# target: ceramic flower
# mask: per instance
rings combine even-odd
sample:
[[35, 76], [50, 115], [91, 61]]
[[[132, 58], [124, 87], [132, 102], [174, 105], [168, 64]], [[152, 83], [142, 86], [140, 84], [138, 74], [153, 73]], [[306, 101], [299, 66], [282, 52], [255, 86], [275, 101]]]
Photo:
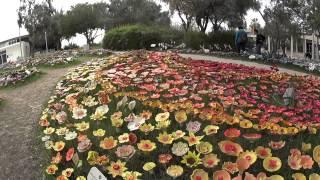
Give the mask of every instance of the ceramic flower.
[[303, 141], [301, 149], [303, 152], [307, 152], [311, 150], [312, 148], [312, 144], [310, 143], [304, 143]]
[[87, 151], [91, 148], [92, 144], [93, 143], [89, 140], [91, 139], [86, 139], [84, 140], [79, 142], [78, 145], [77, 149], [79, 152], [83, 152]]
[[75, 133], [77, 132], [71, 131], [67, 133], [66, 134], [64, 138], [65, 140], [69, 141], [74, 139], [78, 137], [76, 136], [79, 134]]
[[194, 133], [195, 133], [199, 131], [201, 127], [201, 123], [197, 121], [191, 121], [187, 123], [187, 129], [186, 127], [187, 131]]
[[143, 165], [143, 170], [148, 171], [148, 172], [152, 170], [156, 167], [156, 164], [153, 162], [148, 162]]
[[106, 105], [102, 105], [104, 106], [98, 106], [100, 107], [96, 108], [95, 112], [91, 117], [92, 120], [102, 120], [106, 118], [105, 115], [106, 114], [108, 113], [109, 109], [110, 108]]
[[240, 136], [241, 134], [240, 130], [235, 128], [230, 128], [224, 131], [224, 136], [231, 139], [234, 138], [236, 138]]
[[172, 155], [170, 154], [160, 154], [158, 157], [158, 159], [159, 163], [164, 164], [165, 164], [169, 163], [172, 158]]
[[129, 142], [129, 134], [127, 133], [123, 133], [125, 134], [120, 135], [118, 138], [119, 143], [124, 143]]
[[90, 124], [85, 122], [85, 121], [80, 122], [82, 123], [75, 123], [75, 126], [78, 131], [82, 132], [88, 130], [90, 128]]
[[119, 141], [113, 139], [115, 138], [111, 136], [112, 137], [108, 137], [104, 138], [101, 142], [100, 140], [100, 147], [103, 149], [109, 150], [112, 149], [117, 146], [117, 142]]
[[56, 141], [53, 147], [54, 150], [58, 152], [62, 151], [63, 150], [65, 146], [65, 142], [61, 141], [58, 141], [57, 143]]
[[208, 142], [200, 142], [200, 143], [196, 145], [196, 149], [199, 153], [204, 154], [208, 154], [212, 152], [213, 148], [213, 146]]
[[253, 127], [253, 123], [249, 120], [243, 120], [242, 122], [241, 120], [239, 124], [241, 128], [248, 129]]
[[69, 130], [67, 127], [62, 127], [57, 129], [56, 130], [56, 134], [59, 136], [63, 136], [70, 131]]
[[172, 143], [174, 139], [171, 134], [167, 134], [167, 132], [163, 132], [165, 133], [160, 133], [158, 137], [157, 138], [160, 143], [165, 144], [172, 144]]
[[207, 172], [201, 169], [195, 169], [190, 176], [190, 179], [193, 180], [209, 180], [209, 176]]
[[189, 151], [187, 155], [184, 155], [182, 161], [180, 162], [191, 168], [193, 167], [197, 167], [198, 165], [202, 164], [200, 157], [200, 154], [197, 154], [194, 152]]
[[46, 173], [50, 175], [52, 175], [56, 173], [57, 170], [58, 172], [58, 168], [57, 165], [53, 164], [49, 166], [46, 168]]
[[154, 150], [155, 148], [156, 150], [156, 144], [149, 140], [141, 140], [139, 144], [138, 142], [138, 149], [140, 149], [142, 151], [146, 152], [150, 152]]
[[232, 174], [239, 172], [238, 164], [237, 163], [229, 162], [224, 162], [222, 166], [222, 169]]
[[246, 159], [239, 157], [236, 162], [239, 172], [242, 173], [247, 170], [250, 166], [251, 165], [249, 161]]
[[208, 136], [209, 135], [216, 134], [218, 132], [219, 128], [219, 126], [209, 125], [208, 125], [204, 128], [203, 132]]
[[243, 150], [240, 144], [235, 143], [231, 141], [222, 141], [218, 143], [220, 150], [224, 153], [231, 156], [238, 156], [242, 151], [243, 153]]
[[215, 171], [213, 174], [213, 180], [231, 180], [231, 176], [230, 175], [227, 171], [223, 170], [218, 170], [220, 171]]
[[186, 133], [180, 130], [176, 130], [178, 131], [173, 132], [172, 135], [175, 141], [176, 140], [177, 140], [184, 137]]
[[172, 153], [176, 155], [177, 156], [182, 156], [186, 154], [189, 150], [188, 144], [181, 142], [177, 142], [179, 143], [174, 143], [171, 149]]
[[281, 149], [285, 146], [286, 142], [284, 141], [280, 141], [274, 142], [276, 141], [271, 141], [270, 140], [269, 145], [273, 150], [277, 150]]
[[87, 110], [79, 107], [75, 107], [72, 112], [73, 112], [72, 118], [73, 117], [75, 119], [80, 120], [78, 119], [82, 119], [87, 116]]
[[138, 115], [146, 120], [149, 120], [151, 118], [152, 114], [150, 111], [147, 111], [145, 110]]
[[130, 145], [123, 145], [119, 147], [118, 147], [115, 153], [117, 156], [117, 157], [125, 159], [129, 160], [127, 159], [129, 159], [134, 155], [136, 151], [134, 147]]
[[201, 139], [205, 136], [195, 136], [194, 133], [190, 132], [189, 131], [189, 136], [186, 136], [182, 138], [187, 141], [190, 147], [191, 146], [192, 146], [200, 143]]
[[155, 120], [158, 122], [162, 122], [168, 120], [168, 119], [170, 115], [170, 113], [168, 112], [164, 112], [166, 113], [160, 113], [156, 115]]
[[66, 177], [71, 177], [72, 173], [73, 175], [74, 169], [72, 168], [68, 168], [62, 171], [62, 175]]
[[138, 172], [134, 171], [127, 171], [123, 173], [122, 176], [124, 180], [138, 180], [141, 175], [142, 177], [142, 174]]
[[178, 123], [182, 124], [183, 123], [187, 120], [187, 115], [185, 111], [178, 111], [176, 112], [175, 113], [175, 119]]
[[282, 164], [281, 160], [277, 157], [268, 157], [263, 160], [263, 165], [264, 169], [268, 171], [269, 172], [275, 172], [279, 170], [281, 168]]
[[309, 180], [320, 180], [320, 174], [313, 173], [309, 175]]
[[251, 151], [247, 151], [240, 153], [239, 158], [242, 158], [247, 160], [250, 164], [251, 165], [255, 163], [257, 159], [257, 154], [255, 152]]
[[313, 157], [314, 161], [318, 163], [320, 166], [320, 145], [316, 146], [313, 150]]
[[97, 137], [103, 137], [104, 136], [106, 131], [102, 129], [97, 129], [99, 130], [93, 131], [93, 135]]
[[209, 168], [215, 168], [213, 167], [217, 166], [220, 161], [220, 158], [219, 160], [216, 154], [209, 154], [205, 155], [202, 159], [202, 160], [204, 167]]
[[293, 180], [307, 180], [306, 176], [304, 174], [300, 173], [294, 173], [292, 176]]
[[168, 167], [166, 171], [166, 173], [170, 176], [174, 178], [180, 177], [182, 175], [184, 171], [182, 167], [178, 165], [172, 165]]
[[107, 168], [108, 174], [111, 174], [113, 178], [117, 177], [118, 176], [122, 176], [127, 169], [125, 165], [127, 164], [124, 162], [122, 162], [119, 160], [115, 162], [111, 162], [109, 166]]
[[60, 152], [58, 152], [55, 157], [54, 155], [51, 159], [51, 164], [59, 164], [62, 160], [63, 157], [62, 156]]
[[145, 133], [146, 134], [147, 134], [153, 131], [155, 128], [152, 124], [148, 124], [146, 123], [142, 125], [142, 127], [141, 125], [139, 129], [140, 131]]
[[271, 150], [270, 148], [266, 148], [261, 146], [258, 146], [255, 150], [255, 151], [257, 155], [260, 159], [264, 159], [268, 157], [271, 157], [272, 155]]
[[44, 130], [43, 129], [44, 134], [49, 135], [53, 133], [54, 133], [55, 129], [56, 128], [48, 127]]

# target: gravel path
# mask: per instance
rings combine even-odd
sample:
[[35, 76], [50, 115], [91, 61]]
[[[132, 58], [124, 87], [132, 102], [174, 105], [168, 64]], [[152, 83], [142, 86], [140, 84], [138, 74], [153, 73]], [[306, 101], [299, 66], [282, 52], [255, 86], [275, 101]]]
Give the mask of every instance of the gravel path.
[[0, 180], [33, 180], [42, 179], [41, 174], [42, 170], [40, 156], [40, 148], [44, 148], [42, 143], [41, 146], [37, 145], [37, 139], [38, 123], [37, 123], [44, 105], [48, 100], [51, 94], [51, 92], [61, 77], [65, 75], [69, 68], [62, 69], [54, 69], [46, 70], [44, 75], [40, 79], [18, 88], [7, 90], [0, 90], [0, 95], [5, 101], [5, 105], [0, 111], [0, 145], [1, 149], [0, 158]]
[[[270, 65], [266, 65], [253, 62], [247, 61], [236, 60], [223, 58], [216, 57], [210, 56], [199, 55], [187, 54], [180, 54], [182, 57], [189, 58], [189, 57], [196, 60], [207, 60], [219, 62], [229, 63], [242, 64], [248, 66], [254, 66], [260, 68], [265, 68], [270, 69]], [[280, 72], [286, 72], [290, 74], [301, 75], [309, 75], [307, 74], [302, 72], [298, 72], [293, 70], [283, 68], [279, 68]]]
[[[44, 105], [48, 100], [51, 94], [51, 92], [61, 77], [65, 75], [69, 68], [65, 68], [63, 69], [53, 69], [47, 70], [41, 79], [38, 80], [26, 85], [15, 89], [5, 90], [0, 90], [0, 95], [5, 101], [5, 105], [0, 111], [0, 145], [1, 149], [0, 158], [0, 180], [33, 180], [42, 179], [41, 173], [42, 169], [40, 156], [43, 145], [42, 143], [40, 147], [37, 143], [38, 120]], [[236, 60], [197, 55], [182, 54], [183, 57], [190, 57], [194, 59], [218, 61], [228, 63], [235, 63], [262, 68], [269, 68], [269, 66], [256, 63]], [[305, 75], [305, 73], [298, 72], [286, 69], [280, 68], [280, 71], [294, 74]]]

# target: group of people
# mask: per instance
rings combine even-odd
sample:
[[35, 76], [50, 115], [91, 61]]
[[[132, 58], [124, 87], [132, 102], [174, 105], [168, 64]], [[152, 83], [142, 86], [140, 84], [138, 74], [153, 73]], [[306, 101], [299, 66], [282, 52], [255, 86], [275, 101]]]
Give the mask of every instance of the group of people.
[[[245, 53], [246, 51], [246, 46], [248, 42], [248, 37], [247, 33], [241, 25], [236, 33], [235, 38], [235, 42], [238, 53]], [[265, 36], [264, 36], [256, 29], [254, 29], [254, 32], [256, 36], [256, 54], [261, 55], [261, 49], [265, 41]]]

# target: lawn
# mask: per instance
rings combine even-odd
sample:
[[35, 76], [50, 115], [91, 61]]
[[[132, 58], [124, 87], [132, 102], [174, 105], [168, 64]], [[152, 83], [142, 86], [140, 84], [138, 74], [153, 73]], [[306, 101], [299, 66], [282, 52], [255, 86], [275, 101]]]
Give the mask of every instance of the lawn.
[[[61, 178], [84, 179], [92, 167], [96, 167], [109, 179], [193, 179], [197, 180], [214, 179], [228, 179], [245, 177], [250, 180], [255, 178], [286, 179], [309, 177], [320, 179], [319, 171], [320, 155], [319, 129], [320, 115], [320, 80], [313, 77], [303, 77], [240, 65], [184, 59], [176, 54], [137, 51], [116, 56], [78, 67], [59, 82], [55, 93], [50, 99], [39, 121], [43, 133], [42, 138], [48, 153], [48, 162], [44, 170], [49, 179]], [[288, 95], [290, 90], [294, 91], [293, 95]]]

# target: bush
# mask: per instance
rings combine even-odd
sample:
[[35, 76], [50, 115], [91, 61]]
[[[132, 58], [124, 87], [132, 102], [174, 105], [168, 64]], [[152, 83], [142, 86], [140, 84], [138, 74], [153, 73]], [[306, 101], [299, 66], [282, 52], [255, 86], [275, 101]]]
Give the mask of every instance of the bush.
[[79, 48], [79, 46], [73, 43], [71, 43], [67, 45], [64, 47], [64, 50], [77, 49]]
[[154, 27], [142, 25], [127, 25], [116, 28], [112, 29], [106, 33], [103, 42], [103, 48], [107, 49], [120, 50], [126, 50], [145, 49], [149, 49], [151, 44], [158, 44], [163, 42], [166, 43], [170, 43], [179, 39], [180, 34], [174, 30], [167, 28]]
[[222, 31], [220, 32], [213, 32], [208, 35], [208, 42], [212, 47], [216, 44], [223, 48], [224, 44], [229, 45], [231, 45], [232, 48], [235, 49], [235, 32], [233, 31]]
[[190, 49], [199, 50], [203, 44], [206, 48], [207, 46], [207, 42], [208, 38], [206, 34], [201, 32], [189, 31], [191, 32], [186, 32], [184, 36], [184, 43], [185, 43], [187, 48], [192, 48]]

